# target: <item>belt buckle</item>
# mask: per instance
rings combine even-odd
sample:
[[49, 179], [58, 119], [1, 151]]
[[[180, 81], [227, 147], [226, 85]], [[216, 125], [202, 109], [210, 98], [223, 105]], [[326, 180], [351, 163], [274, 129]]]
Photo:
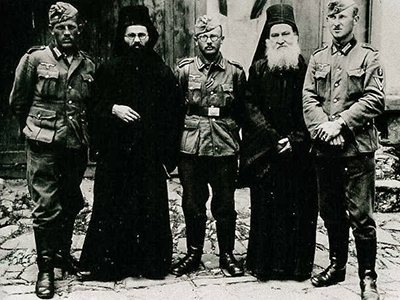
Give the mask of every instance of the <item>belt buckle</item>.
[[208, 116], [215, 117], [221, 116], [220, 115], [220, 108], [218, 107], [208, 107]]

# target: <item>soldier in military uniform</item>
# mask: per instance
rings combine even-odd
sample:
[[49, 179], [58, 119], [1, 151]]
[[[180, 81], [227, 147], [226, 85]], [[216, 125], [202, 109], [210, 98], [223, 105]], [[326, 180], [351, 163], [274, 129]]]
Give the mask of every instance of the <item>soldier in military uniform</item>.
[[50, 7], [49, 14], [50, 30], [54, 40], [47, 46], [31, 48], [22, 58], [16, 70], [14, 82], [10, 97], [10, 104], [17, 117], [21, 129], [26, 138], [27, 164], [27, 177], [30, 194], [35, 204], [32, 214], [37, 253], [37, 261], [39, 272], [36, 287], [36, 295], [41, 298], [52, 298], [54, 294], [54, 267], [59, 267], [71, 273], [76, 273], [78, 269], [77, 262], [69, 255], [74, 222], [77, 214], [83, 206], [83, 199], [80, 186], [87, 163], [88, 132], [87, 127], [86, 110], [90, 100], [95, 64], [86, 54], [77, 48], [77, 39], [80, 33], [80, 27], [77, 9], [68, 3], [58, 2]]
[[317, 287], [331, 285], [344, 280], [348, 252], [349, 224], [352, 228], [356, 246], [362, 299], [379, 299], [376, 283], [375, 261], [377, 244], [376, 237], [376, 225], [372, 215], [375, 192], [375, 168], [374, 153], [378, 146], [377, 130], [374, 125], [374, 119], [384, 111], [384, 77], [377, 50], [367, 44], [358, 42], [354, 37], [353, 30], [359, 19], [357, 6], [353, 0], [330, 1], [328, 5], [327, 23], [333, 39], [331, 44], [317, 50], [312, 54], [307, 72], [303, 90], [303, 110], [306, 124], [314, 142], [313, 151], [315, 158], [319, 190], [320, 213], [328, 232], [330, 255], [330, 265], [322, 272], [312, 277], [312, 284]]
[[212, 189], [211, 211], [216, 221], [217, 233], [220, 256], [220, 267], [233, 276], [243, 275], [243, 270], [236, 260], [232, 253], [234, 248], [236, 213], [234, 206], [235, 179], [237, 171], [237, 156], [239, 149], [239, 133], [240, 115], [244, 91], [245, 79], [245, 74], [242, 67], [237, 63], [223, 57], [219, 50], [224, 38], [222, 34], [222, 27], [206, 16], [201, 16], [196, 21], [194, 38], [199, 50], [199, 56], [182, 60], [178, 65], [177, 75], [180, 87], [186, 98], [186, 113], [184, 129], [180, 147], [181, 156], [178, 168], [183, 188], [183, 195], [182, 204], [186, 225], [186, 233], [188, 254], [172, 267], [172, 273], [179, 276], [197, 270], [200, 264], [205, 235], [206, 219], [206, 203], [209, 197], [208, 183]]

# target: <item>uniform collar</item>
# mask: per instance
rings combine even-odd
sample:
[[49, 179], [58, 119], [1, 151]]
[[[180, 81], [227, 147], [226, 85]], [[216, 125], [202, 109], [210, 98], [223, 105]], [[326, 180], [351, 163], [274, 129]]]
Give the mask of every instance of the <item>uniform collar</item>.
[[[223, 70], [225, 70], [225, 60], [224, 60], [222, 55], [220, 51], [215, 61], [210, 64], [218, 67]], [[199, 54], [196, 58], [196, 65], [199, 70], [201, 70], [208, 65], [205, 62], [205, 60], [202, 54]]]
[[[62, 58], [66, 58], [66, 56], [53, 42], [51, 43], [50, 43], [49, 47], [53, 54], [56, 59], [59, 60]], [[78, 50], [74, 55], [74, 57], [76, 57], [80, 56], [80, 54]]]
[[343, 46], [337, 43], [333, 42], [332, 41], [331, 51], [332, 56], [338, 52], [339, 52], [344, 55], [346, 55], [353, 49], [357, 42], [357, 41], [354, 36], [353, 38], [344, 45]]

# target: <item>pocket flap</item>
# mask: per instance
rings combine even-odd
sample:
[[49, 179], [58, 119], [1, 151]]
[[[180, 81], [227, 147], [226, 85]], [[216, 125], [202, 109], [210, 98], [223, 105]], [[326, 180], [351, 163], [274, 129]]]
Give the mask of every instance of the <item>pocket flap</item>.
[[58, 78], [59, 76], [59, 72], [58, 70], [53, 68], [49, 68], [44, 65], [38, 65], [37, 69], [37, 73], [39, 78]]
[[56, 117], [56, 112], [51, 110], [48, 110], [46, 109], [33, 106], [30, 109], [29, 116], [30, 116], [37, 119], [48, 119], [48, 120], [57, 118]]
[[316, 71], [315, 74], [315, 78], [318, 79], [326, 78], [328, 73], [329, 73], [329, 70], [324, 70], [322, 71]]
[[93, 82], [94, 80], [93, 76], [91, 75], [93, 74], [81, 74], [82, 77], [84, 81]]
[[231, 84], [222, 84], [222, 90], [225, 92], [233, 92], [233, 85]]
[[188, 89], [191, 90], [201, 89], [201, 83], [199, 82], [189, 82], [188, 85]]
[[184, 124], [184, 128], [187, 130], [193, 130], [198, 128], [200, 120], [198, 119], [185, 119]]
[[355, 69], [347, 71], [348, 75], [351, 77], [360, 77], [364, 75], [365, 74], [365, 70], [361, 68], [356, 68], [358, 69]]

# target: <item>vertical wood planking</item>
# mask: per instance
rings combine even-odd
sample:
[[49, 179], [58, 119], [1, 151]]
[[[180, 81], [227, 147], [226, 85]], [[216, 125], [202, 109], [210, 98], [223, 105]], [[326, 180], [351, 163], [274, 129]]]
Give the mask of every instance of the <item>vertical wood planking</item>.
[[173, 70], [174, 68], [174, 42], [175, 44], [174, 37], [174, 12], [175, 0], [166, 0], [164, 3], [164, 29], [165, 27], [164, 36], [164, 45], [165, 61]]
[[187, 57], [191, 55], [191, 48], [193, 52], [193, 46], [190, 44], [193, 43], [192, 34], [190, 29], [193, 23], [194, 13], [194, 4], [192, 1], [182, 0], [175, 0], [174, 11], [174, 48], [173, 63], [176, 64], [176, 62], [182, 58]]
[[147, 6], [149, 10], [150, 17], [154, 24], [159, 34], [159, 38], [157, 43], [155, 46], [155, 51], [165, 60], [165, 24], [165, 19], [164, 15], [165, 13], [164, 0], [145, 0], [144, 2], [143, 0], [143, 5]]

